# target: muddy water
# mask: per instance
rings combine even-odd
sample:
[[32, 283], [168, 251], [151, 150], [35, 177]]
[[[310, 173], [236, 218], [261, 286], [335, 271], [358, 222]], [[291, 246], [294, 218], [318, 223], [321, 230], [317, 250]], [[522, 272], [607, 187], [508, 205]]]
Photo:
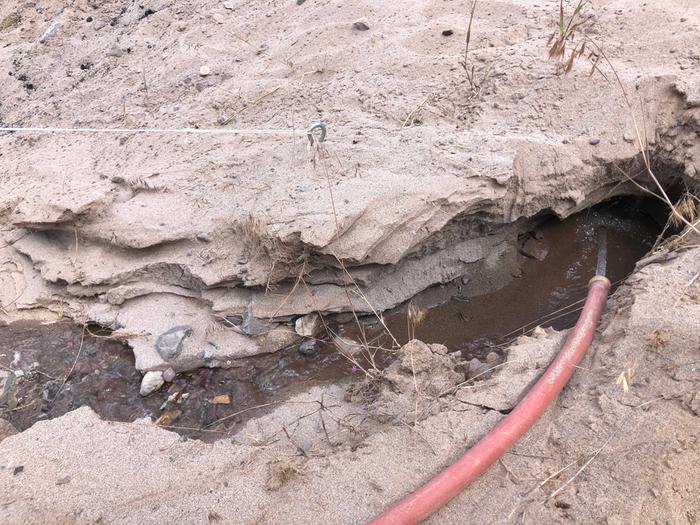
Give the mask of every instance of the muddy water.
[[[162, 422], [182, 434], [211, 441], [234, 433], [242, 421], [308, 385], [344, 379], [361, 372], [329, 344], [320, 342], [313, 351], [301, 353], [297, 347], [240, 361], [233, 369], [202, 369], [178, 376], [173, 382], [145, 399], [138, 395], [141, 376], [135, 369], [130, 349], [106, 337], [96, 337], [69, 323], [46, 325], [20, 323], [0, 328], [0, 374], [16, 373], [14, 384], [0, 391], [0, 415], [22, 430], [40, 420], [53, 418], [87, 404], [105, 419], [123, 421], [167, 415], [170, 420]], [[604, 204], [563, 221], [547, 220], [522, 237], [523, 270], [497, 292], [473, 297], [467, 278], [429, 289], [412, 300], [425, 314], [423, 321], [413, 326], [415, 338], [447, 345], [451, 350], [461, 350], [466, 359], [481, 358], [492, 351], [498, 352], [504, 342], [538, 324], [563, 328], [574, 324], [588, 281], [595, 269], [597, 227], [603, 225], [608, 231], [608, 277], [615, 283], [630, 273], [636, 261], [649, 250], [661, 228], [648, 216], [639, 201], [627, 199]], [[386, 324], [400, 344], [409, 339], [406, 305], [384, 315]], [[363, 326], [367, 338], [378, 346], [392, 347], [392, 341], [376, 321], [368, 319]], [[356, 324], [330, 324], [333, 331], [347, 338], [361, 339]]]
[[[465, 357], [483, 357], [491, 351], [497, 351], [506, 342], [538, 325], [560, 329], [574, 326], [586, 295], [588, 282], [595, 273], [597, 253], [597, 230], [600, 225], [606, 227], [608, 252], [607, 276], [615, 286], [632, 271], [636, 262], [653, 246], [661, 228], [647, 212], [651, 203], [634, 199], [621, 199], [600, 205], [564, 220], [549, 219], [520, 238], [523, 259], [521, 272], [502, 288], [489, 294], [470, 297], [469, 283], [460, 279], [448, 284], [431, 288], [412, 299], [414, 305], [426, 313], [421, 323], [408, 323], [408, 304], [385, 316], [385, 324], [399, 343], [404, 344], [409, 339], [409, 325], [416, 338], [426, 342], [443, 344], [453, 350], [463, 350]], [[379, 346], [390, 346], [392, 339], [383, 334], [378, 322], [371, 322], [366, 329], [366, 338], [377, 341]], [[354, 325], [339, 328], [341, 336], [362, 338]]]

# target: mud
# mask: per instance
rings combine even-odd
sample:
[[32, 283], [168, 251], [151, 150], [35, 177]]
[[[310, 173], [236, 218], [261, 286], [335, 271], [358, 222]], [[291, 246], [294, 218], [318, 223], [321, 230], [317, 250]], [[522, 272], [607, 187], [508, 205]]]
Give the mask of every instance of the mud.
[[[530, 256], [521, 256], [520, 268], [512, 280], [494, 292], [473, 296], [470, 288], [476, 288], [484, 284], [460, 278], [417, 295], [411, 302], [424, 313], [420, 322], [409, 322], [408, 305], [385, 314], [385, 323], [393, 338], [386, 335], [383, 327], [375, 320], [364, 325], [365, 335], [376, 346], [391, 348], [394, 339], [403, 346], [412, 337], [425, 342], [442, 344], [453, 350], [462, 350], [465, 357], [484, 359], [492, 350], [502, 355], [502, 348], [518, 336], [532, 331], [536, 326], [551, 327], [561, 330], [573, 326], [586, 296], [588, 280], [596, 273], [597, 227], [604, 226], [607, 232], [608, 258], [607, 274], [615, 290], [633, 270], [636, 262], [654, 246], [666, 222], [665, 210], [652, 199], [636, 198], [620, 198], [601, 204], [561, 221], [553, 218], [536, 221], [532, 230], [522, 235], [519, 241], [521, 254], [528, 243], [535, 243], [546, 255], [542, 261]], [[355, 324], [348, 323], [339, 329], [339, 334], [359, 341], [362, 337]]]
[[[268, 411], [270, 407], [312, 387], [361, 377], [363, 369], [373, 366], [384, 368], [395, 359], [394, 340], [403, 346], [410, 338], [444, 345], [451, 351], [460, 351], [464, 359], [484, 359], [494, 350], [502, 358], [507, 343], [538, 325], [563, 329], [573, 325], [595, 268], [597, 227], [606, 227], [609, 258], [608, 277], [618, 286], [633, 269], [635, 264], [656, 242], [666, 218], [656, 212], [655, 201], [634, 197], [614, 199], [561, 221], [553, 218], [532, 223], [536, 228], [520, 238], [521, 252], [534, 239], [546, 254], [542, 261], [525, 255], [516, 278], [493, 293], [464, 297], [459, 294], [470, 284], [460, 280], [420, 294], [411, 302], [426, 313], [420, 323], [411, 323], [412, 331], [409, 338], [406, 306], [383, 316], [393, 339], [376, 320], [361, 323], [366, 338], [379, 350], [370, 364], [366, 355], [345, 356], [320, 329], [313, 350], [300, 352], [298, 343], [275, 353], [238, 360], [231, 369], [205, 368], [183, 373], [157, 392], [144, 398], [138, 394], [142, 375], [135, 369], [132, 351], [96, 326], [83, 330], [67, 322], [41, 326], [29, 323], [15, 323], [0, 330], [0, 368], [22, 371], [15, 390], [16, 406], [4, 405], [4, 416], [21, 431], [38, 421], [56, 417], [81, 406], [89, 406], [106, 420], [130, 422], [146, 416], [156, 421], [162, 414], [179, 414], [161, 424], [187, 436], [211, 441], [235, 434], [243, 422]], [[328, 319], [327, 325], [334, 334], [359, 341], [361, 336], [354, 322], [337, 325]], [[228, 396], [226, 404], [215, 403], [216, 396]]]

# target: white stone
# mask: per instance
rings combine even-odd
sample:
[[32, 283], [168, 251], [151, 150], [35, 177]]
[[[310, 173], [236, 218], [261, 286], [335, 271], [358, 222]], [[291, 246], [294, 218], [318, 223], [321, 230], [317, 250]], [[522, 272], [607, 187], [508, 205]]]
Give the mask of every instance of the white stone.
[[304, 337], [312, 337], [317, 329], [319, 321], [319, 317], [317, 313], [312, 313], [303, 316], [296, 319], [295, 324], [295, 330], [298, 335]]
[[159, 389], [164, 383], [163, 372], [161, 371], [150, 371], [145, 374], [142, 380], [140, 390], [140, 396], [146, 396], [155, 391]]

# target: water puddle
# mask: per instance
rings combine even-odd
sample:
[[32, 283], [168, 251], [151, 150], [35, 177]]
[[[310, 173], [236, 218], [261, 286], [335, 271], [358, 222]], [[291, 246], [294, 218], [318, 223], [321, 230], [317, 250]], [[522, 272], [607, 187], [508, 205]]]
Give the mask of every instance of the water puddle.
[[[234, 433], [244, 419], [260, 412], [255, 407], [268, 407], [313, 384], [344, 380], [362, 372], [327, 342], [319, 341], [312, 350], [300, 351], [298, 346], [281, 352], [240, 360], [234, 369], [201, 369], [180, 375], [171, 383], [144, 399], [139, 394], [141, 374], [134, 369], [133, 355], [127, 347], [104, 336], [96, 337], [69, 322], [46, 325], [17, 323], [0, 328], [0, 378], [5, 387], [0, 388], [0, 415], [22, 430], [41, 420], [57, 417], [80, 406], [89, 405], [104, 419], [119, 421], [164, 417], [161, 422], [184, 435], [211, 441]], [[413, 308], [424, 312], [422, 322], [408, 324], [408, 304], [386, 313], [383, 320], [401, 345], [409, 339], [409, 325], [415, 337], [461, 351], [465, 359], [482, 358], [491, 351], [499, 352], [504, 342], [539, 324], [562, 329], [573, 325], [595, 267], [597, 226], [604, 225], [608, 232], [608, 276], [613, 283], [621, 281], [633, 270], [635, 262], [651, 248], [662, 228], [645, 211], [649, 207], [638, 199], [621, 199], [600, 205], [563, 221], [549, 219], [520, 239], [523, 262], [521, 273], [496, 292], [472, 297], [467, 278], [426, 290], [412, 300]], [[392, 340], [375, 318], [362, 320], [365, 337], [377, 346], [392, 347]], [[328, 323], [333, 332], [349, 340], [361, 340], [360, 330], [355, 323]], [[385, 363], [390, 354], [381, 356]]]

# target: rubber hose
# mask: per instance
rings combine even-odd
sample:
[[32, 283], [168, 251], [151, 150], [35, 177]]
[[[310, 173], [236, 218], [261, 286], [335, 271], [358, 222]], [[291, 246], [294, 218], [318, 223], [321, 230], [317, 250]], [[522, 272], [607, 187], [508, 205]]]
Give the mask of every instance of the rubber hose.
[[611, 282], [605, 277], [599, 275], [590, 280], [585, 305], [577, 322], [559, 353], [542, 376], [526, 395], [505, 418], [456, 462], [444, 470], [430, 481], [400, 501], [387, 511], [369, 522], [371, 525], [398, 524], [404, 525], [419, 523], [446, 504], [493, 464], [533, 425], [557, 397], [584, 356], [594, 336], [597, 323], [603, 312]]

